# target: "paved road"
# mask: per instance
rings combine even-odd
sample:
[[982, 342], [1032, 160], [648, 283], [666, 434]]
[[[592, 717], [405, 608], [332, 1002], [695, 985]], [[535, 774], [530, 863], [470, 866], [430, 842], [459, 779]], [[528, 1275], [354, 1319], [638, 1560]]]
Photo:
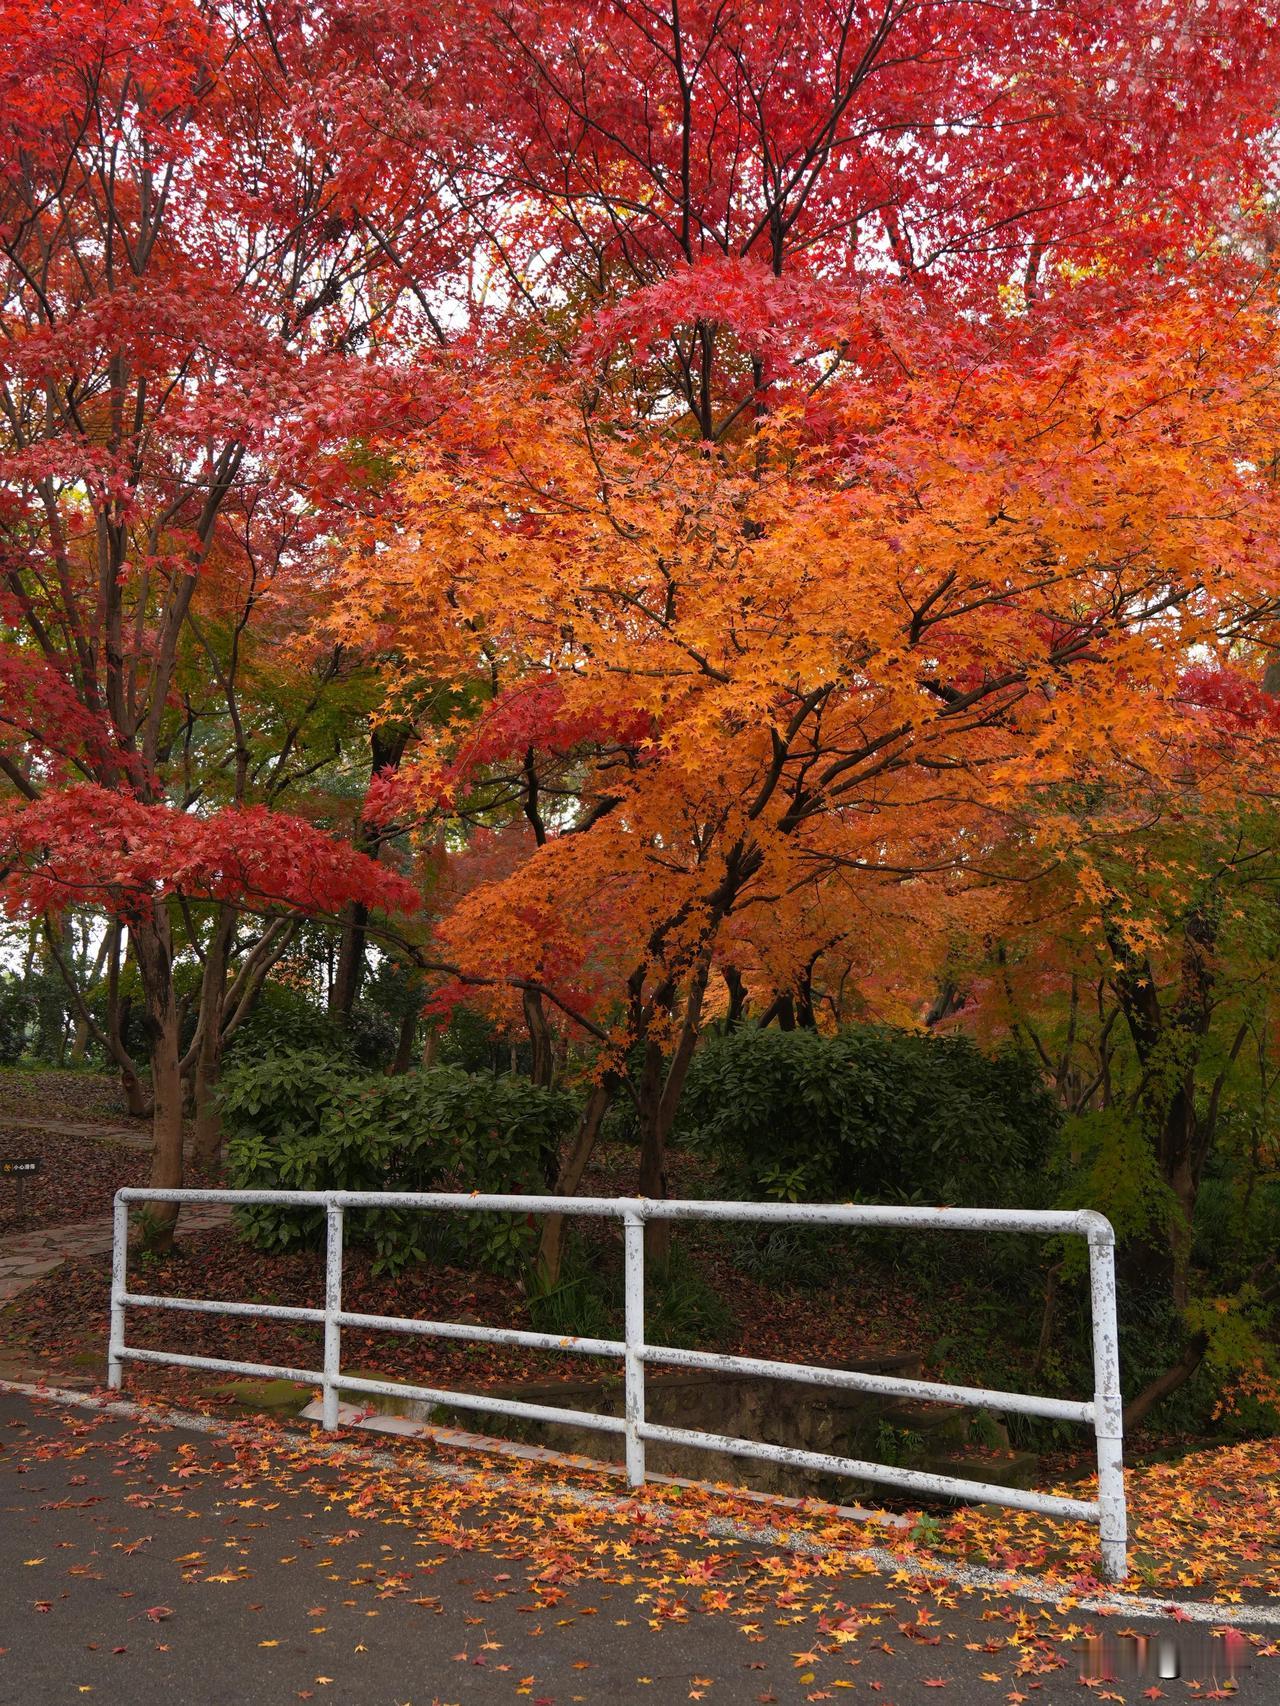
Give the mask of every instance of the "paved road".
[[[143, 1706], [265, 1706], [311, 1698], [325, 1706], [474, 1706], [527, 1700], [534, 1706], [705, 1701], [711, 1706], [835, 1699], [887, 1706], [1038, 1706], [1087, 1699], [1068, 1649], [1071, 1633], [1119, 1624], [865, 1575], [831, 1577], [779, 1555], [561, 1512], [479, 1484], [466, 1492], [416, 1478], [408, 1495], [393, 1475], [366, 1475], [294, 1449], [270, 1450], [0, 1394], [0, 1704], [49, 1706], [98, 1701]], [[1205, 1658], [1191, 1664], [1197, 1686], [1145, 1677], [1100, 1685], [1094, 1696], [1137, 1702], [1154, 1685], [1169, 1699], [1212, 1697], [1215, 1679]], [[1253, 1657], [1234, 1698], [1249, 1706], [1280, 1699], [1280, 1660]], [[1207, 1635], [1170, 1626], [1168, 1632], [1207, 1649]]]

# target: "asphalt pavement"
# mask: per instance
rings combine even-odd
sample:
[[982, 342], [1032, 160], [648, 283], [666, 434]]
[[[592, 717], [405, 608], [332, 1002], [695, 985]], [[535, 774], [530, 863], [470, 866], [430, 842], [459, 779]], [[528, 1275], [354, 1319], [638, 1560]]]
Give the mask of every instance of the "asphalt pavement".
[[[241, 1448], [153, 1421], [140, 1425], [6, 1392], [0, 1396], [0, 1699], [4, 1706], [281, 1706], [312, 1699], [324, 1706], [569, 1706], [569, 1702], [767, 1706], [772, 1702], [863, 1700], [865, 1706], [1050, 1706], [1086, 1698], [1080, 1670], [1092, 1668], [1094, 1697], [1114, 1700], [1224, 1698], [1233, 1660], [1204, 1627], [1092, 1616], [868, 1574], [835, 1575], [744, 1544], [664, 1536], [631, 1519], [586, 1525], [533, 1510], [522, 1529], [498, 1490], [467, 1497], [423, 1482], [411, 1516], [338, 1465]], [[1280, 1661], [1248, 1649], [1237, 1655], [1234, 1699], [1251, 1706], [1280, 1702]], [[1176, 1645], [1183, 1676], [1160, 1677], [1168, 1669]], [[1152, 1639], [1144, 1656], [1134, 1635]]]

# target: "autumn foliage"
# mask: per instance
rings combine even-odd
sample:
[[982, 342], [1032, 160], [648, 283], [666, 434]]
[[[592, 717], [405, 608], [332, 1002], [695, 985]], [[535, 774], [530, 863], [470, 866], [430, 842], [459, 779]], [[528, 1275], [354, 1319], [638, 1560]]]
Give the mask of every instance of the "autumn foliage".
[[[573, 1189], [610, 1095], [633, 1097], [642, 1135], [641, 1189], [664, 1189], [664, 1145], [701, 1027], [714, 1015], [832, 1024], [856, 1012], [918, 1020], [958, 932], [981, 938], [1036, 864], [1068, 864], [1087, 893], [1098, 826], [1079, 801], [1100, 789], [1136, 818], [1177, 798], [1212, 816], [1273, 756], [1277, 717], [1264, 678], [1280, 597], [1275, 465], [1274, 230], [1265, 188], [1280, 35], [1270, 6], [1126, 0], [1055, 6], [748, 0], [678, 6], [519, 0], [377, 10], [344, 1], [310, 20], [282, 6], [3, 11], [16, 122], [3, 176], [8, 338], [0, 662], [8, 897], [30, 910], [78, 893], [130, 914], [153, 1027], [171, 1062], [156, 1113], [171, 1184], [180, 1075], [172, 967], [248, 916], [407, 911], [410, 866], [427, 888], [433, 925], [394, 924], [441, 1013], [463, 999], [528, 1032], [543, 1082], [556, 1044], [589, 1042], [592, 1091], [563, 1189]], [[361, 671], [374, 730], [358, 821], [311, 778], [350, 781], [350, 733], [324, 696]], [[83, 869], [71, 853], [90, 814]]]

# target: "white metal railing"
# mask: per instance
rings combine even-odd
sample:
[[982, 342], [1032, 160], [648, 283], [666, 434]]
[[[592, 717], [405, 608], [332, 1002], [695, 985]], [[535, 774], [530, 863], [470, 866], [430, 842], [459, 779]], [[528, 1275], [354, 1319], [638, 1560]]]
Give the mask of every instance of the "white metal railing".
[[[975, 1500], [1091, 1522], [1099, 1526], [1103, 1576], [1118, 1581], [1127, 1575], [1125, 1490], [1112, 1226], [1093, 1211], [1062, 1212], [991, 1209], [432, 1193], [124, 1188], [115, 1197], [108, 1384], [120, 1388], [125, 1360], [294, 1380], [321, 1388], [324, 1428], [337, 1428], [339, 1391], [422, 1400], [448, 1407], [579, 1426], [624, 1436], [627, 1476], [633, 1486], [644, 1484], [646, 1441], [680, 1445], [844, 1475], [929, 1496]], [[1016, 1231], [1084, 1237], [1088, 1244], [1091, 1283], [1094, 1392], [1090, 1400], [1077, 1401], [646, 1344], [644, 1326], [644, 1223], [660, 1219], [986, 1232]], [[343, 1222], [346, 1209], [393, 1208], [449, 1211], [587, 1215], [621, 1220], [624, 1240], [625, 1324], [621, 1341], [350, 1312], [342, 1308]], [[1093, 1426], [1097, 1451], [1098, 1485], [1096, 1500], [1075, 1499], [645, 1421], [645, 1368], [652, 1364], [781, 1378], [825, 1387], [1034, 1415]], [[327, 1222], [324, 1308], [314, 1308], [131, 1294], [125, 1278], [129, 1204], [151, 1202], [269, 1204], [325, 1208]], [[622, 1359], [626, 1384], [622, 1417], [341, 1374], [341, 1335], [343, 1327], [496, 1343]], [[318, 1323], [324, 1328], [323, 1369], [315, 1371], [133, 1347], [125, 1343], [125, 1311], [131, 1307]]]

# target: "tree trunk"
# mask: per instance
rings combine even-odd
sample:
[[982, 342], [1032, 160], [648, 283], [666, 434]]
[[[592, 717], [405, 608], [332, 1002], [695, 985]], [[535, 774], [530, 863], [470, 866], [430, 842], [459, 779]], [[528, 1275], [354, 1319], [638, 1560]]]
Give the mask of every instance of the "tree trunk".
[[421, 1065], [424, 1070], [430, 1070], [436, 1066], [439, 1055], [441, 1037], [439, 1029], [435, 1023], [430, 1022], [426, 1025], [421, 1058]]
[[[129, 926], [146, 1000], [146, 1022], [151, 1048], [153, 1145], [151, 1183], [155, 1188], [181, 1187], [183, 1180], [183, 1082], [179, 1011], [173, 981], [172, 941], [168, 915], [159, 907], [151, 919]], [[144, 1245], [158, 1253], [171, 1250], [180, 1204], [164, 1201], [149, 1204], [144, 1220]]]
[[71, 1066], [78, 1066], [83, 1064], [85, 1060], [90, 1032], [88, 1022], [83, 1016], [77, 1016], [74, 1027], [70, 1060]]
[[197, 1030], [193, 1045], [192, 1097], [194, 1118], [192, 1160], [195, 1171], [206, 1179], [215, 1176], [220, 1169], [223, 1135], [216, 1095], [223, 1051], [227, 968], [236, 926], [236, 914], [233, 908], [223, 907], [216, 916], [205, 952]]
[[154, 1104], [147, 1094], [125, 1043], [131, 1003], [128, 997], [121, 997], [119, 989], [121, 926], [114, 921], [109, 928], [107, 1007], [105, 1027], [98, 1027], [75, 972], [57, 948], [46, 917], [46, 940], [83, 1026], [97, 1039], [104, 1052], [119, 1068], [128, 1112], [135, 1117], [150, 1117]]
[[1190, 1301], [1191, 1285], [1191, 1265], [1193, 1238], [1193, 1219], [1199, 1188], [1199, 1180], [1195, 1173], [1190, 1152], [1185, 1150], [1177, 1157], [1169, 1182], [1178, 1206], [1172, 1216], [1170, 1232], [1171, 1262], [1171, 1293], [1174, 1308], [1182, 1313]]
[[388, 1076], [405, 1075], [409, 1071], [412, 1061], [418, 1014], [412, 1010], [402, 1017], [395, 1053], [388, 1069]]
[[791, 1031], [796, 1030], [796, 1020], [794, 998], [788, 993], [777, 994], [761, 1015], [759, 1025], [762, 1030], [766, 1027], [775, 1022], [780, 1030]]
[[[152, 1077], [153, 1081], [153, 1152], [151, 1182], [152, 1186], [181, 1188], [183, 1181], [183, 1081], [180, 1066], [180, 1035], [177, 1015], [171, 1004], [162, 1019], [153, 1019]], [[144, 1242], [147, 1248], [158, 1253], [166, 1252], [172, 1248], [180, 1204], [174, 1202], [149, 1203], [145, 1223]]]
[[212, 1178], [221, 1171], [223, 1132], [216, 1094], [220, 1073], [222, 1050], [221, 1011], [208, 1015], [197, 1054], [194, 1073], [194, 1123], [192, 1149], [193, 1169], [202, 1176]]
[[[139, 1119], [152, 1117], [154, 1110], [154, 1098], [150, 1089], [145, 1085], [131, 1059], [127, 1059], [127, 1053], [122, 1047], [120, 1053], [126, 1057], [123, 1061], [118, 1060], [121, 1085], [129, 1115]], [[132, 1003], [126, 997], [123, 1006], [123, 1015], [126, 1020]]]
[[[345, 912], [336, 970], [331, 979], [329, 993], [329, 1012], [343, 1024], [349, 1021], [363, 979], [369, 910], [364, 904], [356, 902]], [[370, 736], [370, 778], [398, 768], [409, 738], [409, 726], [379, 725], [372, 730]], [[358, 820], [352, 844], [375, 861], [381, 858], [383, 845], [380, 839], [371, 836], [363, 820]]]
[[[1190, 1336], [1177, 1362], [1153, 1380], [1124, 1407], [1123, 1420], [1126, 1431], [1136, 1426], [1164, 1399], [1184, 1385], [1198, 1370], [1209, 1347], [1208, 1335], [1200, 1330]], [[1279, 1258], [1272, 1253], [1266, 1257], [1248, 1274], [1240, 1288], [1240, 1292], [1252, 1292], [1275, 1266]], [[1255, 1302], [1265, 1305], [1273, 1304], [1280, 1295], [1280, 1281], [1274, 1281], [1254, 1293]]]
[[532, 1059], [530, 1077], [533, 1084], [546, 1088], [551, 1088], [554, 1075], [554, 1053], [553, 1038], [546, 1016], [541, 992], [527, 988], [522, 991], [524, 1016], [529, 1033]]
[[[583, 1111], [569, 1156], [557, 1179], [556, 1195], [570, 1197], [576, 1194], [598, 1138], [602, 1124], [617, 1089], [617, 1077], [611, 1072], [592, 1088]], [[544, 1218], [535, 1265], [540, 1282], [546, 1290], [559, 1283], [564, 1251], [565, 1215], [551, 1214]]]
[[330, 990], [329, 1013], [344, 1023], [350, 1019], [363, 976], [368, 912], [367, 907], [358, 902], [352, 904], [345, 914], [334, 979]]
[[[151, 1117], [153, 1110], [152, 1098], [144, 1088], [125, 1041], [131, 1008], [131, 997], [120, 994], [119, 985], [121, 966], [121, 925], [117, 922], [112, 925], [112, 940], [108, 957], [108, 978], [106, 1028], [105, 1035], [108, 1051], [117, 1064], [128, 1111], [131, 1116], [138, 1118]], [[127, 967], [129, 955], [134, 952], [131, 935], [126, 946], [124, 963]]]
[[[663, 1200], [669, 1195], [666, 1162], [666, 1129], [662, 1116], [664, 1080], [664, 1059], [660, 1045], [651, 1040], [647, 1042], [637, 1095], [640, 1150], [638, 1190], [641, 1197]], [[665, 1276], [670, 1258], [670, 1221], [652, 1220], [645, 1223], [645, 1247], [646, 1271], [657, 1277]]]
[[729, 1000], [725, 1018], [725, 1027], [729, 1030], [737, 1028], [741, 1023], [745, 1014], [747, 999], [746, 985], [738, 968], [730, 964], [725, 964], [721, 970], [728, 992]]
[[1123, 1408], [1123, 1423], [1126, 1432], [1140, 1424], [1155, 1406], [1187, 1382], [1200, 1366], [1208, 1344], [1207, 1336], [1198, 1332], [1189, 1341], [1180, 1359], [1167, 1371], [1152, 1381]]
[[[641, 1147], [639, 1187], [641, 1196], [663, 1200], [668, 1194], [667, 1145], [699, 1034], [702, 1007], [710, 968], [710, 952], [703, 955], [691, 974], [678, 1041], [664, 1074], [664, 1058], [659, 1044], [647, 1041], [637, 1096]], [[646, 1265], [657, 1275], [664, 1276], [670, 1264], [671, 1222], [664, 1219], [645, 1222]]]

